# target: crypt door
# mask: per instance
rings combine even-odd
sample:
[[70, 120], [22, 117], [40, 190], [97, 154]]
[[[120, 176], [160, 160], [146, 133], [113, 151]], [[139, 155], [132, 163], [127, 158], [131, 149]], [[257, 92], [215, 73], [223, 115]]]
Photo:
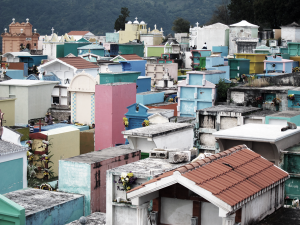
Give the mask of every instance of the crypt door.
[[76, 122], [77, 122], [85, 124], [91, 124], [91, 102], [91, 94], [89, 93], [76, 92]]

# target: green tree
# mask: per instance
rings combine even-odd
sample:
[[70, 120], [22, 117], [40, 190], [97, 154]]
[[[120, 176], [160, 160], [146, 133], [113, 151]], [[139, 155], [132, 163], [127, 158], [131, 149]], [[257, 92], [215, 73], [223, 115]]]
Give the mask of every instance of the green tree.
[[127, 7], [122, 7], [121, 10], [121, 15], [119, 15], [119, 16], [115, 22], [114, 29], [118, 31], [121, 30], [119, 29], [125, 30], [125, 23], [129, 22], [125, 19], [129, 17], [130, 12]]
[[172, 30], [176, 33], [189, 33], [190, 23], [189, 21], [184, 19], [180, 17], [181, 18], [178, 18], [173, 21], [173, 25]]
[[[251, 23], [255, 23], [256, 22], [255, 17], [255, 11], [254, 6], [253, 4], [255, 0], [231, 0], [231, 2], [228, 6], [228, 10], [230, 11], [230, 17], [233, 23], [238, 22], [242, 20], [246, 20]], [[263, 1], [265, 0], [261, 0], [259, 1]]]
[[229, 3], [229, 0], [222, 0], [221, 4], [217, 6], [215, 10], [214, 9], [213, 14], [208, 24], [221, 23], [228, 25], [231, 24], [231, 21], [228, 7]]

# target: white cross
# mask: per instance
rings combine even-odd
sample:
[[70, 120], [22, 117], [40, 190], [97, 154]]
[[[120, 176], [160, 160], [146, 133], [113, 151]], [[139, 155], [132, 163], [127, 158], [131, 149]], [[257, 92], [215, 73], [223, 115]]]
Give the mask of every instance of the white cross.
[[199, 23], [197, 22], [196, 24], [198, 28]]
[[53, 26], [51, 30], [52, 32], [53, 35], [54, 30]]
[[29, 21], [28, 17], [26, 20], [27, 24]]
[[156, 31], [156, 23], [154, 26], [154, 27]]

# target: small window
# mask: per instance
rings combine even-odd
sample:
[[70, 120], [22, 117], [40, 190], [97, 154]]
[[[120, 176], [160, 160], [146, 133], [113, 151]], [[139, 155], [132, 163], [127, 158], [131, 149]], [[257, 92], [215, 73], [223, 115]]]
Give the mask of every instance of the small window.
[[36, 43], [34, 43], [34, 46], [36, 46]]
[[53, 97], [53, 104], [59, 104], [59, 97]]

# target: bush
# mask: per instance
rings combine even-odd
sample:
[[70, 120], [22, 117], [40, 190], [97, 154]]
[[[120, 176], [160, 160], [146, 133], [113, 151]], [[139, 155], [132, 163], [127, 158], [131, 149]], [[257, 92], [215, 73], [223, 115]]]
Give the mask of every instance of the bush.
[[237, 85], [233, 83], [226, 83], [225, 79], [220, 79], [218, 84], [217, 85], [217, 101], [220, 102], [226, 102], [227, 98], [227, 92], [230, 87], [233, 87]]

